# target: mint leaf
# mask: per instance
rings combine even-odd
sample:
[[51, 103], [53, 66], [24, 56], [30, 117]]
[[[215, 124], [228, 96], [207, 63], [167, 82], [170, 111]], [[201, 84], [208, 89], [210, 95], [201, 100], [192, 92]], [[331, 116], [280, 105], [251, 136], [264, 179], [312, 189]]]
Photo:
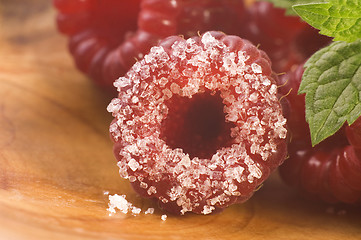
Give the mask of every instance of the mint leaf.
[[315, 28], [320, 29], [320, 34], [326, 35], [334, 38], [335, 41], [343, 41], [352, 42], [361, 37], [361, 0], [331, 0], [327, 3], [313, 3], [297, 5], [293, 6], [293, 8], [298, 15], [305, 21]]
[[312, 144], [315, 145], [338, 131], [346, 121], [351, 125], [361, 114], [361, 39], [351, 43], [341, 42], [335, 42], [315, 53], [305, 64], [305, 69], [299, 91], [299, 93], [306, 93], [306, 119], [310, 126]]
[[297, 13], [293, 10], [292, 6], [295, 5], [313, 3], [318, 2], [316, 3], [325, 2], [327, 1], [325, 0], [287, 0], [265, 0], [272, 3], [273, 3], [274, 6], [279, 8], [283, 8], [286, 9], [285, 15], [297, 15]]

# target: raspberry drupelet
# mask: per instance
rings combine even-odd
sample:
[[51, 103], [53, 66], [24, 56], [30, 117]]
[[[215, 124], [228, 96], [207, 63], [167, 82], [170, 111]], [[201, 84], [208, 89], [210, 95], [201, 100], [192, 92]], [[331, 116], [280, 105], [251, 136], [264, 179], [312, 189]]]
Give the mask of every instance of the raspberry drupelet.
[[249, 199], [260, 184], [284, 161], [287, 150], [287, 137], [286, 120], [282, 114], [282, 109], [277, 96], [277, 86], [271, 70], [269, 58], [247, 40], [217, 32], [206, 32], [202, 36], [185, 39], [174, 35], [163, 40], [129, 70], [125, 76], [118, 79], [113, 85], [119, 90], [118, 98], [113, 99], [107, 109], [115, 117], [110, 126], [110, 134], [114, 144], [114, 153], [117, 160], [121, 177], [129, 179], [133, 187], [141, 196], [156, 199], [161, 207], [170, 212], [177, 214], [192, 212], [200, 214], [207, 214], [235, 203], [240, 203]]
[[218, 30], [230, 34], [236, 33], [237, 29], [235, 22], [238, 22], [244, 11], [243, 0], [130, 0], [53, 0], [54, 5], [58, 11], [57, 24], [59, 31], [69, 36], [69, 49], [75, 61], [77, 68], [89, 76], [99, 85], [105, 87], [112, 87], [114, 80], [125, 74], [137, 59], [142, 59], [149, 49], [165, 37], [173, 35], [183, 35], [187, 37], [196, 36], [198, 32], [204, 32], [208, 30]]

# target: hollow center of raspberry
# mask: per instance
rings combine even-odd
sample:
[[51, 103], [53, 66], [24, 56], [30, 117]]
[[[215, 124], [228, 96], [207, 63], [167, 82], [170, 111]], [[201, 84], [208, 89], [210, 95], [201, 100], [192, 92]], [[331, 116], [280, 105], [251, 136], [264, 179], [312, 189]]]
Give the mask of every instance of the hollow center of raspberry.
[[224, 147], [229, 147], [232, 143], [232, 139], [230, 136], [230, 129], [235, 125], [225, 121], [225, 115], [223, 108], [222, 98], [217, 94], [213, 95], [207, 92], [194, 95], [192, 98], [176, 96], [174, 96], [169, 100], [165, 102], [168, 107], [168, 113], [167, 117], [162, 124], [161, 138], [166, 141], [167, 145], [174, 149], [180, 148], [191, 156], [189, 157], [209, 158], [219, 150]]
[[140, 0], [133, 0], [129, 1], [121, 0], [107, 0], [105, 1], [94, 1], [92, 16], [94, 30], [108, 42], [115, 47], [122, 43], [128, 34], [134, 33], [137, 29], [137, 24], [138, 14], [140, 10]]

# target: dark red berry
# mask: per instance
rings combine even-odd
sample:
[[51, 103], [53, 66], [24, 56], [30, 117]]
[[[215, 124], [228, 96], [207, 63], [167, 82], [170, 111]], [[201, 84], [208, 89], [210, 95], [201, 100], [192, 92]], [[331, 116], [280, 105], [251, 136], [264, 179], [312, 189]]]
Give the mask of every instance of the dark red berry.
[[175, 0], [171, 1], [167, 0], [143, 0], [141, 13], [139, 15], [139, 28], [146, 31], [163, 38], [172, 35], [182, 35], [186, 38], [196, 36], [200, 33], [211, 30], [224, 32], [228, 34], [235, 34], [238, 30], [237, 24], [242, 16], [243, 18], [244, 7], [243, 0]]
[[285, 16], [285, 9], [279, 8], [274, 7], [272, 3], [264, 1], [255, 1], [251, 6], [246, 9], [246, 15], [248, 18], [245, 24], [243, 31], [250, 36], [250, 41], [257, 41], [266, 47], [281, 46], [293, 40], [307, 25], [307, 23], [303, 22], [299, 17], [295, 16]]
[[348, 140], [353, 147], [357, 149], [361, 149], [361, 118], [359, 118], [350, 126], [346, 127], [346, 132]]
[[141, 196], [156, 199], [163, 208], [173, 213], [182, 214], [189, 211], [197, 213], [207, 214], [237, 202], [243, 202], [250, 198], [259, 185], [282, 163], [286, 155], [286, 123], [277, 95], [276, 81], [273, 77], [268, 57], [249, 42], [236, 36], [231, 36], [218, 32], [207, 32], [201, 36], [186, 39], [174, 36], [165, 39], [140, 61], [129, 70], [126, 75], [115, 82], [119, 92], [118, 98], [113, 99], [108, 108], [115, 118], [110, 127], [110, 133], [114, 143], [114, 151], [122, 177], [129, 179], [135, 189]]
[[95, 80], [98, 84], [111, 88], [114, 80], [123, 75], [137, 60], [142, 59], [152, 46], [156, 45], [160, 39], [172, 35], [196, 36], [200, 32], [211, 30], [220, 30], [227, 33], [235, 33], [238, 20], [244, 9], [243, 1], [239, 0], [136, 0], [129, 1], [113, 0], [101, 1], [97, 0], [54, 0], [54, 6], [58, 9], [57, 24], [60, 31], [70, 37], [69, 43], [71, 52], [79, 69]]
[[318, 32], [305, 22], [304, 22], [297, 16], [286, 16], [284, 9], [274, 7], [272, 3], [264, 1], [255, 1], [250, 7], [246, 9], [245, 19], [240, 26], [240, 36], [247, 38], [266, 52], [272, 61], [274, 71], [279, 72], [287, 72], [294, 66], [302, 63], [317, 50], [326, 45], [331, 41], [330, 38], [319, 35]]
[[291, 130], [290, 134], [290, 138], [299, 142], [303, 142], [308, 143], [310, 139], [310, 131], [307, 123], [305, 119], [305, 94], [298, 94], [299, 87], [301, 82], [303, 73], [304, 71], [303, 64], [301, 64], [291, 70], [283, 75], [279, 76], [279, 88], [282, 95], [282, 100], [290, 102], [289, 114], [287, 118], [288, 123], [287, 124]]
[[[80, 70], [88, 75], [101, 85], [110, 87], [114, 79], [109, 79], [104, 76], [104, 66], [107, 58], [115, 51], [120, 52], [118, 48], [122, 48], [121, 45], [129, 41], [131, 45], [135, 41], [133, 37], [138, 28], [137, 25], [138, 14], [140, 10], [140, 0], [125, 1], [113, 0], [97, 1], [99, 0], [54, 0], [54, 6], [58, 9], [57, 24], [59, 31], [69, 36], [69, 47], [77, 66]], [[133, 65], [134, 59], [139, 55], [130, 55], [123, 54], [116, 57], [122, 61], [117, 71], [126, 71], [127, 67]], [[152, 38], [147, 38], [146, 41], [152, 45], [157, 41]]]
[[304, 95], [297, 95], [303, 72], [303, 66], [302, 64], [285, 75], [280, 77], [281, 83], [284, 87], [280, 87], [281, 93], [284, 94], [290, 105], [290, 114], [288, 118], [288, 126], [290, 131], [289, 158], [279, 169], [282, 178], [289, 184], [301, 190], [305, 195], [309, 195], [323, 200], [327, 202], [336, 203], [336, 202], [351, 203], [361, 202], [361, 160], [360, 156], [361, 124], [361, 118], [357, 120], [352, 126], [345, 126], [335, 134], [312, 148], [308, 126], [305, 119]]

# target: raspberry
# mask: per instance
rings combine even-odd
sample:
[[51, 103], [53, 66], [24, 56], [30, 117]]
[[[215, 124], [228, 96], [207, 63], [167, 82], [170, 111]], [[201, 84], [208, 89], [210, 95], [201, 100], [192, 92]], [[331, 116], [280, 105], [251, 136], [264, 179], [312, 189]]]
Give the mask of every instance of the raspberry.
[[128, 1], [108, 0], [103, 2], [96, 0], [54, 0], [54, 6], [58, 9], [57, 24], [60, 31], [70, 37], [69, 42], [70, 51], [79, 70], [90, 76], [97, 83], [106, 87], [112, 87], [113, 81], [124, 74], [135, 63], [136, 59], [141, 59], [148, 50], [161, 39], [167, 36], [174, 35], [195, 36], [198, 31], [219, 30], [228, 33], [236, 32], [235, 23], [244, 10], [243, 1], [237, 0], [152, 0], [136, 0]]
[[[338, 146], [332, 146], [328, 140], [326, 143], [322, 143], [321, 146], [310, 147], [303, 149], [298, 149], [298, 151], [289, 152], [290, 158], [279, 168], [281, 176], [287, 183], [300, 189], [305, 195], [309, 195], [331, 203], [341, 202], [346, 203], [356, 203], [361, 201], [361, 186], [360, 182], [361, 178], [361, 162], [355, 153], [355, 149], [350, 145], [339, 143]], [[331, 136], [330, 141], [335, 139]]]
[[361, 119], [359, 118], [350, 126], [346, 128], [346, 132], [348, 140], [352, 146], [353, 145], [356, 149], [361, 149]]
[[243, 0], [175, 0], [171, 1], [167, 0], [142, 0], [142, 9], [139, 16], [139, 27], [145, 31], [152, 33], [163, 38], [172, 35], [182, 35], [188, 38], [188, 37], [197, 36], [198, 32], [203, 32], [211, 30], [221, 31], [230, 34], [235, 34], [238, 30], [238, 26], [234, 23], [237, 23], [243, 14], [244, 10]]
[[282, 163], [286, 155], [286, 138], [287, 132], [281, 106], [277, 97], [276, 79], [270, 77], [272, 73], [268, 57], [249, 42], [238, 37], [216, 32], [207, 32], [200, 37], [194, 37], [186, 40], [180, 37], [170, 36], [151, 49], [149, 54], [131, 68], [125, 76], [116, 81], [114, 85], [118, 88], [119, 96], [111, 101], [107, 109], [115, 117], [110, 126], [110, 132], [114, 145], [114, 153], [120, 169], [120, 175], [130, 181], [133, 187], [141, 196], [156, 199], [163, 208], [173, 213], [182, 214], [190, 211], [195, 213], [207, 214], [235, 203], [243, 202], [250, 198], [259, 185]]
[[291, 139], [296, 140], [299, 142], [309, 142], [310, 137], [310, 133], [308, 125], [305, 119], [305, 95], [299, 95], [298, 92], [302, 77], [304, 71], [303, 64], [301, 64], [295, 67], [290, 71], [283, 75], [279, 76], [279, 81], [278, 85], [281, 86], [279, 90], [282, 95], [287, 96], [280, 101], [287, 101], [292, 105], [289, 109], [289, 115], [287, 118], [288, 124], [288, 128], [291, 129]]
[[306, 195], [321, 199], [327, 202], [334, 203], [338, 202], [349, 203], [361, 202], [361, 153], [360, 149], [361, 131], [361, 118], [357, 120], [353, 125], [344, 127], [334, 135], [312, 148], [308, 126], [305, 119], [304, 95], [297, 95], [303, 72], [303, 64], [299, 66], [280, 78], [281, 84], [285, 84], [280, 89], [281, 93], [286, 95], [286, 92], [292, 90], [286, 97], [290, 104], [290, 117], [288, 117], [288, 126], [290, 131], [291, 139], [288, 150], [289, 154], [289, 158], [279, 169], [280, 174], [286, 183], [299, 189]]
[[251, 38], [250, 40], [261, 41], [261, 44], [269, 47], [278, 46], [280, 47], [285, 44], [293, 40], [307, 25], [307, 23], [303, 22], [299, 17], [295, 16], [285, 16], [285, 9], [278, 8], [274, 7], [272, 3], [264, 1], [255, 1], [250, 7], [246, 9], [246, 14], [249, 19], [245, 27], [244, 31], [247, 31]]
[[[73, 56], [78, 69], [92, 77], [101, 85], [111, 85], [114, 79], [108, 79], [104, 78], [103, 70], [105, 59], [117, 49], [120, 51], [128, 51], [120, 45], [126, 41], [133, 45], [134, 40], [129, 37], [137, 31], [137, 16], [140, 9], [140, 0], [135, 0], [127, 2], [114, 0], [108, 0], [104, 2], [93, 0], [54, 0], [54, 6], [58, 9], [57, 24], [59, 31], [70, 36], [69, 43], [70, 52]], [[133, 58], [138, 55], [130, 55], [124, 54], [120, 57], [124, 62], [117, 71], [125, 71], [126, 65], [131, 65], [133, 62]], [[150, 37], [143, 37], [152, 44], [156, 42]]]
[[272, 61], [273, 65], [273, 69], [277, 72], [286, 72], [294, 66], [302, 63], [317, 50], [330, 42], [330, 38], [318, 34], [318, 32], [298, 17], [294, 16], [286, 16], [284, 9], [274, 7], [272, 3], [261, 1], [256, 1], [246, 11], [245, 15], [247, 20], [242, 23], [240, 36], [244, 36], [255, 44], [260, 44], [260, 48], [266, 52]]

